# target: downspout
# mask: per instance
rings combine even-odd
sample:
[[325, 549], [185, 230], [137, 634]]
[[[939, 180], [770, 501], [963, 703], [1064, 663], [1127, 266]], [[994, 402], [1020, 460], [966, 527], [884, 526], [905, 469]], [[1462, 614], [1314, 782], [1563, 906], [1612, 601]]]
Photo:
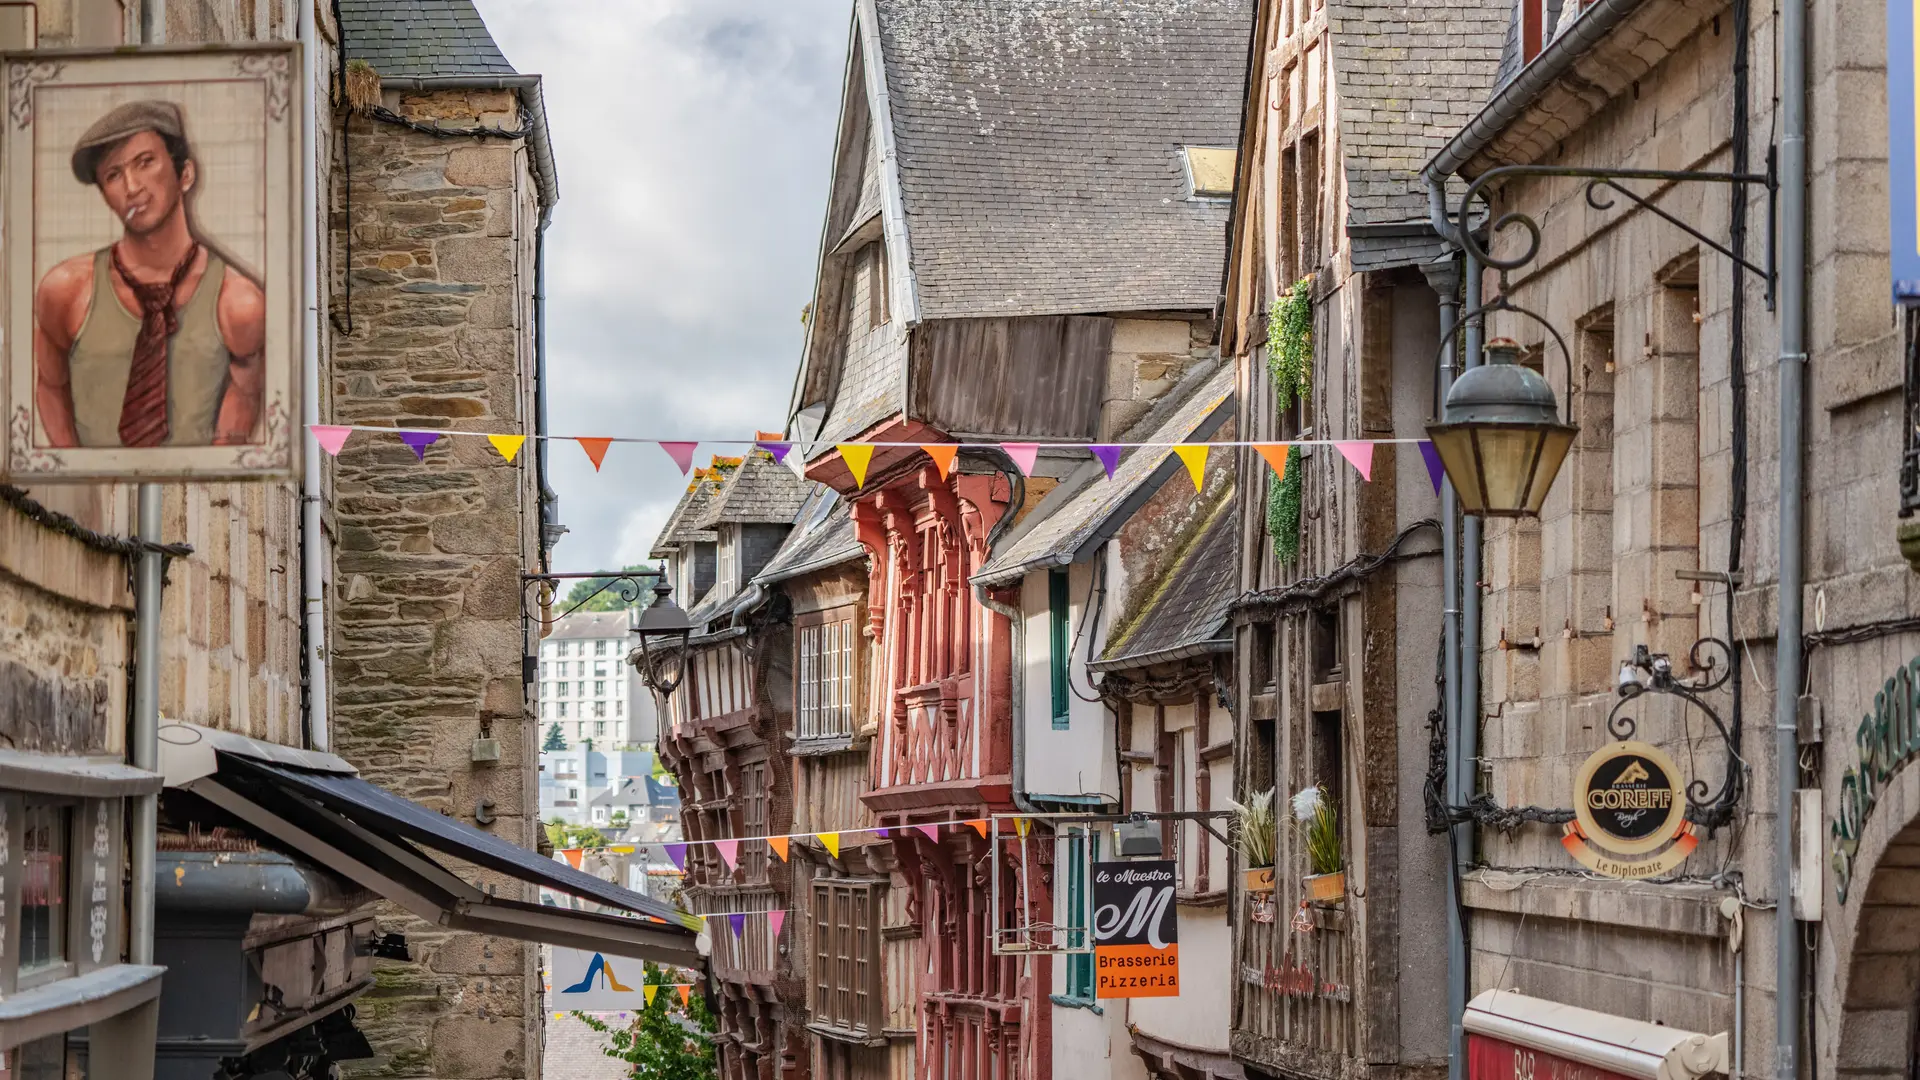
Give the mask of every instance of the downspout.
[[536, 430], [533, 444], [538, 492], [539, 534], [539, 563], [542, 573], [550, 570], [550, 550], [567, 531], [558, 521], [558, 495], [549, 485], [546, 437], [549, 431], [548, 414], [546, 275], [545, 234], [553, 212], [550, 205], [542, 208], [536, 235], [534, 303], [535, 419]]
[[[984, 608], [1007, 619], [1011, 627], [1010, 697], [1012, 714], [1010, 727], [1012, 733], [1011, 788], [1012, 800], [1016, 809], [1023, 813], [1040, 813], [1028, 798], [1025, 781], [1026, 763], [1025, 698], [1025, 613], [1018, 606], [1001, 603], [990, 596], [988, 586], [975, 581], [973, 588], [975, 599]], [[1008, 509], [989, 532], [986, 548], [989, 557], [998, 541], [1012, 525], [1024, 500], [1024, 475], [1002, 451], [991, 452], [994, 468], [1008, 477], [1011, 491]]]
[[1807, 117], [1806, 84], [1807, 36], [1805, 0], [1785, 0], [1779, 8], [1781, 136], [1779, 158], [1779, 416], [1780, 430], [1777, 612], [1775, 700], [1776, 839], [1775, 844], [1777, 1077], [1792, 1080], [1798, 1076], [1802, 1010], [1801, 927], [1792, 910], [1795, 839], [1794, 804], [1799, 781], [1798, 701], [1803, 683], [1804, 584], [1804, 390], [1806, 369], [1805, 326]]
[[[319, 341], [319, 175], [317, 131], [317, 55], [319, 46], [313, 2], [302, 2], [299, 23], [303, 80], [301, 121], [303, 144], [302, 240], [305, 269], [302, 291], [302, 398], [303, 422], [308, 425], [322, 423]], [[329, 693], [326, 606], [327, 550], [321, 512], [325, 496], [322, 455], [312, 448], [304, 455], [301, 530], [301, 558], [306, 689], [306, 746], [324, 753], [330, 749]]]

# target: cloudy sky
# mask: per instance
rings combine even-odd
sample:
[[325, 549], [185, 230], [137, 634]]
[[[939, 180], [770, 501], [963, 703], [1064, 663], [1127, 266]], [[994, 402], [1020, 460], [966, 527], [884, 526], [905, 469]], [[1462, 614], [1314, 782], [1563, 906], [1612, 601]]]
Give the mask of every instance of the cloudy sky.
[[[519, 71], [542, 74], [562, 193], [548, 237], [550, 427], [557, 434], [682, 438], [749, 438], [756, 427], [781, 427], [799, 357], [802, 307], [810, 300], [851, 12], [849, 0], [475, 0], [500, 46]], [[555, 549], [556, 571], [602, 570], [642, 560], [685, 482], [657, 447], [615, 444], [597, 475], [578, 446], [555, 444], [549, 471], [569, 533]], [[713, 451], [738, 453], [738, 447], [702, 447], [700, 461]]]

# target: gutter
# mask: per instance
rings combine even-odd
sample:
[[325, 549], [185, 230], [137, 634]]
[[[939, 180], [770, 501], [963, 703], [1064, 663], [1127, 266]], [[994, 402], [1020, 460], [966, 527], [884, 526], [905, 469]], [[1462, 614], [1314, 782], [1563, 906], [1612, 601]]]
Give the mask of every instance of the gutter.
[[[531, 130], [528, 136], [531, 164], [543, 211], [549, 211], [559, 198], [557, 175], [544, 106], [541, 75], [484, 76], [462, 76], [401, 77], [381, 76], [382, 89], [426, 91], [476, 89], [517, 91], [522, 106], [527, 112]], [[547, 216], [543, 212], [542, 228]]]
[[[1445, 144], [1421, 171], [1429, 185], [1457, 172], [1482, 151], [1552, 84], [1570, 71], [1576, 61], [1644, 4], [1647, 0], [1599, 0], [1576, 19], [1571, 28], [1554, 39], [1508, 83], [1497, 90], [1484, 108]], [[1453, 236], [1452, 229], [1441, 229], [1442, 236]]]
[[1233, 643], [1229, 639], [1211, 639], [1121, 658], [1091, 662], [1086, 666], [1090, 672], [1102, 673], [1149, 667], [1165, 663], [1202, 656], [1231, 654], [1233, 650]]

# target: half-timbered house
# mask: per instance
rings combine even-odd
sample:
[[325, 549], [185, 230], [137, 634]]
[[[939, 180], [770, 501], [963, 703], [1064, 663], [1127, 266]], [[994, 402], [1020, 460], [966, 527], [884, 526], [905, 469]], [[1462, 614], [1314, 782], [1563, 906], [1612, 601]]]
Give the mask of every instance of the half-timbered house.
[[[872, 675], [854, 723], [872, 732], [864, 803], [888, 834], [905, 886], [903, 921], [920, 928], [913, 942], [915, 1067], [920, 1078], [1043, 1079], [1051, 1075], [1052, 961], [995, 953], [993, 928], [1052, 919], [1050, 871], [1009, 847], [995, 851], [986, 819], [1013, 810], [1013, 623], [1021, 618], [1020, 588], [974, 585], [972, 578], [1019, 517], [1088, 457], [1044, 444], [1098, 441], [1130, 427], [1191, 363], [1219, 296], [1230, 184], [1219, 177], [1221, 154], [1234, 144], [1252, 0], [1195, 0], [1177, 10], [1139, 0], [1090, 8], [1031, 2], [857, 0], [807, 351], [794, 398], [788, 435], [806, 447], [807, 473], [847, 499], [854, 535], [868, 554], [864, 635]], [[1041, 444], [1030, 464], [997, 447], [1004, 442]]]
[[1426, 771], [1442, 619], [1437, 496], [1412, 445], [1378, 447], [1367, 478], [1323, 440], [1421, 438], [1435, 405], [1440, 294], [1454, 295], [1446, 246], [1430, 224], [1420, 158], [1477, 108], [1494, 76], [1508, 0], [1411, 7], [1378, 0], [1261, 0], [1239, 153], [1235, 220], [1221, 339], [1224, 353], [1239, 359], [1242, 439], [1298, 443], [1282, 476], [1245, 447], [1238, 466], [1249, 482], [1240, 501], [1240, 600], [1235, 607], [1235, 776], [1241, 799], [1272, 790], [1277, 805], [1310, 786], [1330, 796], [1337, 815], [1346, 895], [1313, 903], [1294, 927], [1309, 867], [1300, 831], [1282, 824], [1271, 896], [1249, 893], [1233, 878], [1232, 1050], [1250, 1071], [1273, 1076], [1432, 1075], [1446, 1070], [1448, 1027], [1436, 990], [1445, 984], [1447, 958], [1431, 917], [1445, 905], [1446, 847], [1428, 836], [1420, 789]]
[[791, 906], [791, 872], [765, 838], [788, 833], [792, 816], [792, 791], [785, 746], [791, 721], [791, 627], [782, 607], [749, 584], [784, 541], [809, 487], [764, 450], [753, 450], [743, 458], [719, 458], [697, 475], [669, 520], [655, 551], [665, 557], [668, 580], [693, 591], [684, 594], [693, 626], [682, 683], [666, 700], [659, 753], [681, 783], [686, 857], [685, 901], [690, 911], [709, 916], [710, 966], [720, 1028], [717, 1040], [722, 1080], [790, 1080], [808, 1075], [802, 984], [791, 967], [784, 920]]

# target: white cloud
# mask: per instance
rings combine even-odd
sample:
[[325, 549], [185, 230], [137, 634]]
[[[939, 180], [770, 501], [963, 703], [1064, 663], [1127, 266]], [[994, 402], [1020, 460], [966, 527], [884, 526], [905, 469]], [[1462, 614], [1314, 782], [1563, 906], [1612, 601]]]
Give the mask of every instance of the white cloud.
[[[518, 71], [541, 74], [562, 194], [547, 240], [550, 427], [557, 434], [736, 439], [782, 424], [801, 347], [799, 313], [811, 296], [851, 13], [849, 0], [476, 0], [496, 40]], [[549, 469], [569, 534], [554, 551], [557, 570], [597, 570], [641, 559], [686, 483], [664, 453], [647, 445], [614, 444], [599, 474], [577, 448], [555, 443]]]

